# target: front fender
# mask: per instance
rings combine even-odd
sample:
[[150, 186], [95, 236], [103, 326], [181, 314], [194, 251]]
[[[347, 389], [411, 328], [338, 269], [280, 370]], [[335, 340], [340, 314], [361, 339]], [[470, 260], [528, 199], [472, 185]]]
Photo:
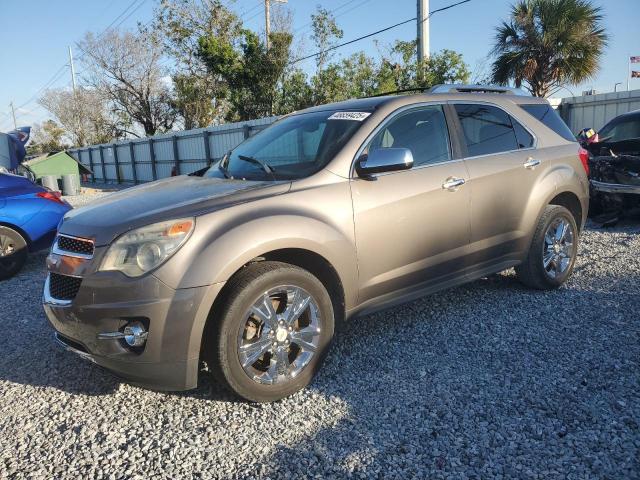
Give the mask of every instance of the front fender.
[[[345, 232], [317, 218], [289, 213], [282, 213], [248, 220], [236, 219], [235, 225], [215, 224], [221, 220], [215, 215], [210, 218], [198, 217], [193, 237], [177, 255], [154, 273], [162, 281], [175, 288], [188, 288], [225, 282], [244, 265], [252, 260], [275, 250], [286, 249], [300, 249], [310, 251], [321, 256], [334, 267], [345, 289], [345, 296], [356, 291], [357, 279], [357, 260], [354, 243], [349, 236], [349, 229]], [[354, 302], [355, 298], [344, 298], [348, 306]]]

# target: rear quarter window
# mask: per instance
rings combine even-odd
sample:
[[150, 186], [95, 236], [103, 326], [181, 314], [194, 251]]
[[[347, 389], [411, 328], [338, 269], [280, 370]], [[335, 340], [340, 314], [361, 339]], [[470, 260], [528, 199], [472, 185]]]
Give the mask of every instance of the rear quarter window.
[[521, 104], [520, 107], [528, 113], [543, 123], [549, 128], [566, 140], [571, 141], [577, 141], [569, 128], [555, 110], [548, 104]]

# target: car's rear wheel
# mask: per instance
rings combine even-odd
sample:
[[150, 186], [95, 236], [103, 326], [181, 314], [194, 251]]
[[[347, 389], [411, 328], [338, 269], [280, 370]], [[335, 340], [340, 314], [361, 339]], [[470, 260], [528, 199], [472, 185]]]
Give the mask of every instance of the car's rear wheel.
[[265, 402], [277, 400], [290, 395], [306, 386], [320, 366], [329, 348], [334, 333], [334, 314], [331, 300], [323, 284], [308, 271], [285, 263], [266, 261], [250, 265], [230, 280], [225, 293], [226, 301], [220, 312], [212, 319], [213, 323], [209, 331], [213, 338], [213, 345], [208, 358], [212, 370], [227, 387], [238, 395], [250, 401]]
[[571, 275], [576, 258], [578, 243], [578, 229], [575, 219], [569, 210], [564, 207], [556, 205], [548, 205], [540, 219], [534, 235], [528, 255], [524, 262], [516, 267], [517, 276], [522, 283], [530, 287], [543, 290], [556, 288], [563, 284]]
[[27, 243], [20, 233], [6, 226], [0, 226], [0, 280], [8, 279], [17, 273], [23, 266], [26, 261], [28, 253]]

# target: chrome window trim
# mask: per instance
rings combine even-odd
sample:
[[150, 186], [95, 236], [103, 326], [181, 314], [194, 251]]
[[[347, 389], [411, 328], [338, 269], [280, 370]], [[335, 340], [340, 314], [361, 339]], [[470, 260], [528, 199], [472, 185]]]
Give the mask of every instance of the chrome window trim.
[[51, 250], [51, 253], [63, 256], [73, 257], [88, 260], [93, 258], [94, 254], [84, 254], [61, 249], [59, 248], [58, 243], [58, 238], [63, 237], [84, 242], [88, 242], [92, 244], [95, 252], [95, 244], [94, 240], [86, 238], [79, 237], [58, 233], [55, 240]]
[[[538, 147], [538, 138], [532, 130], [517, 116], [506, 110], [497, 104], [485, 101], [477, 100], [452, 100], [446, 102], [451, 105], [462, 104], [462, 105], [469, 104], [477, 104], [491, 106], [499, 109], [505, 113], [510, 117], [514, 118], [533, 138], [534, 142], [532, 147], [521, 148], [486, 154], [464, 157], [464, 160], [469, 160], [498, 155], [509, 154], [517, 152], [522, 152], [532, 150], [536, 150]], [[460, 125], [461, 129], [462, 125]], [[514, 134], [515, 136], [515, 129]]]
[[[401, 107], [395, 110], [385, 117], [378, 125], [366, 138], [362, 144], [358, 149], [355, 156], [352, 160], [350, 171], [349, 180], [362, 179], [357, 174], [355, 167], [357, 161], [368, 144], [381, 130], [398, 116], [409, 110], [417, 109], [422, 107], [435, 106], [441, 106], [448, 132], [448, 139], [449, 155], [453, 157], [453, 152], [451, 136], [451, 130], [447, 122], [446, 115], [444, 107], [448, 102], [441, 100], [439, 101], [419, 102]], [[416, 166], [409, 169], [395, 172], [386, 172], [371, 175], [373, 178], [418, 170], [430, 167], [460, 161], [463, 159], [454, 159], [452, 158], [446, 161]]]

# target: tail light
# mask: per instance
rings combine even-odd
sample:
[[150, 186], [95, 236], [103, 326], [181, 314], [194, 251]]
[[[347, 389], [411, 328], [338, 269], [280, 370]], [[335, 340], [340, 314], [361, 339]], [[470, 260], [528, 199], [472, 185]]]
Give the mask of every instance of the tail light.
[[589, 152], [585, 149], [581, 147], [579, 149], [579, 157], [585, 171], [588, 176], [590, 172], [589, 165]]
[[40, 192], [37, 192], [36, 195], [37, 197], [56, 202], [56, 203], [65, 204], [61, 197], [61, 193], [57, 191], [44, 191]]

